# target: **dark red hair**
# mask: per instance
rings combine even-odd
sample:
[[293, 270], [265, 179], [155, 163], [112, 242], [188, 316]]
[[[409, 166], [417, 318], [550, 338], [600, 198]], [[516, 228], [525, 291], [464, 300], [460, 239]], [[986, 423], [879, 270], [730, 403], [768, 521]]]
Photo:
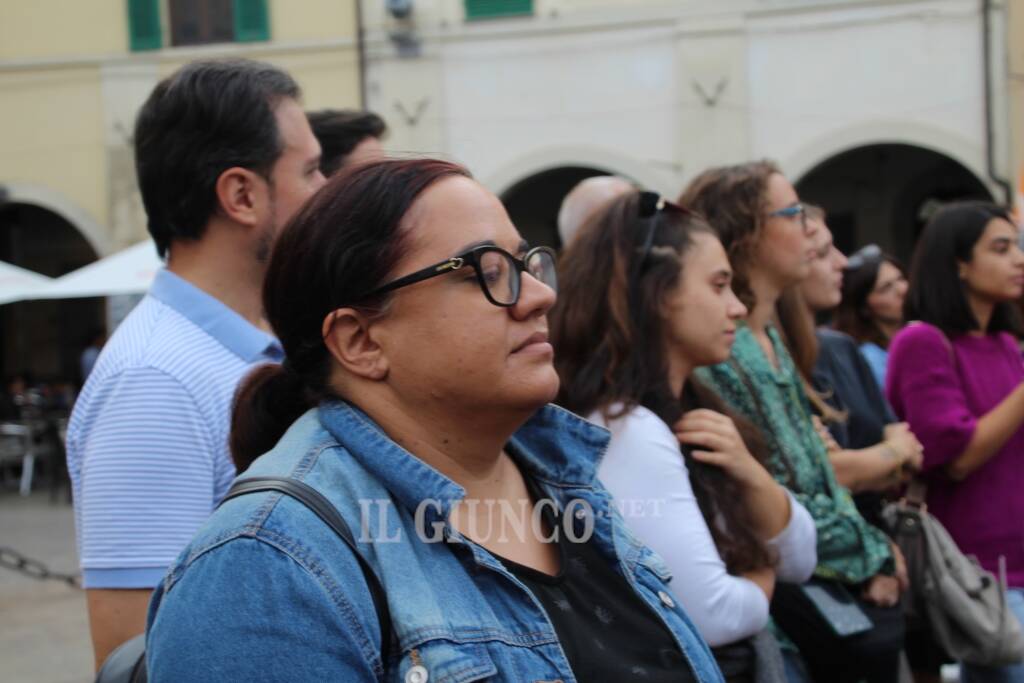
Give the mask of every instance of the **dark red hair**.
[[263, 289], [263, 304], [267, 320], [285, 349], [285, 364], [258, 367], [243, 381], [235, 397], [230, 442], [232, 457], [240, 473], [257, 457], [273, 447], [290, 425], [304, 412], [332, 394], [328, 386], [330, 357], [322, 338], [322, 323], [330, 312], [344, 306], [379, 309], [387, 295], [370, 301], [365, 295], [383, 284], [406, 252], [408, 237], [400, 228], [401, 221], [419, 195], [436, 182], [450, 176], [470, 177], [468, 171], [454, 163], [431, 159], [385, 160], [355, 166], [334, 176], [288, 223], [273, 248]]

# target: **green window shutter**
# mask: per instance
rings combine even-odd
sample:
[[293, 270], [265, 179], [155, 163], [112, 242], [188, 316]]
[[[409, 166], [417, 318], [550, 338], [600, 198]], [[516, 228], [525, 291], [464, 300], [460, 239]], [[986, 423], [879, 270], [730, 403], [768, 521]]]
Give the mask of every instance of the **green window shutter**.
[[235, 42], [253, 42], [266, 41], [270, 40], [269, 19], [267, 0], [234, 0]]
[[129, 34], [129, 45], [131, 51], [140, 51], [158, 49], [162, 48], [162, 35], [159, 0], [127, 0]]
[[465, 0], [465, 15], [467, 20], [473, 20], [526, 15], [533, 15], [533, 0]]

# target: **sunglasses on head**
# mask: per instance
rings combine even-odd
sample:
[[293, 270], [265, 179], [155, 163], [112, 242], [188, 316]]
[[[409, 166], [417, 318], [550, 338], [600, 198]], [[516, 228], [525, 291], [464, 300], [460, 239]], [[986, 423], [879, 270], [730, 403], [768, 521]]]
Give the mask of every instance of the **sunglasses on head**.
[[847, 260], [846, 270], [856, 270], [870, 264], [873, 264], [880, 261], [883, 255], [880, 247], [876, 244], [870, 244], [863, 247], [850, 256]]

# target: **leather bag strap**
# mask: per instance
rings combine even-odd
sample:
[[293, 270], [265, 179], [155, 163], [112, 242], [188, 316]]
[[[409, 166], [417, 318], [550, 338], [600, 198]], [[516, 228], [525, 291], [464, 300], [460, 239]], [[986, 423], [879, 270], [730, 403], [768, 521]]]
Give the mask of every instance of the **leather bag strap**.
[[392, 627], [385, 591], [379, 579], [367, 560], [359, 552], [355, 539], [348, 525], [334, 506], [318, 491], [304, 482], [293, 478], [277, 477], [248, 477], [236, 481], [220, 503], [244, 495], [259, 492], [277, 492], [288, 496], [300, 502], [314, 513], [337, 534], [340, 539], [350, 548], [362, 570], [373, 601], [381, 633], [381, 652], [382, 666], [386, 669], [389, 656]]

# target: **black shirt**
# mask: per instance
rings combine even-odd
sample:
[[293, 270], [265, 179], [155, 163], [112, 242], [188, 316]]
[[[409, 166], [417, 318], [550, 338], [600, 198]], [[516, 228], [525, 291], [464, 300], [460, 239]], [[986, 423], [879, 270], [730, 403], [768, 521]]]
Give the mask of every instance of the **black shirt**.
[[[672, 634], [660, 619], [598, 550], [592, 541], [578, 544], [562, 538], [558, 544], [561, 566], [558, 576], [552, 576], [503, 558], [498, 558], [511, 573], [521, 580], [540, 602], [551, 622], [576, 678], [582, 683], [605, 681], [686, 682], [697, 681]], [[546, 520], [552, 529], [561, 528], [552, 515]], [[546, 505], [543, 512], [550, 513], [552, 509]]]
[[[820, 329], [816, 332], [819, 343], [819, 355], [814, 371], [813, 384], [831, 406], [848, 414], [844, 423], [829, 424], [829, 430], [841, 448], [855, 450], [871, 447], [883, 441], [885, 426], [897, 420], [853, 338], [836, 330]], [[858, 508], [866, 519], [877, 526], [881, 525], [880, 511], [883, 501], [879, 493], [866, 492], [853, 496]]]

